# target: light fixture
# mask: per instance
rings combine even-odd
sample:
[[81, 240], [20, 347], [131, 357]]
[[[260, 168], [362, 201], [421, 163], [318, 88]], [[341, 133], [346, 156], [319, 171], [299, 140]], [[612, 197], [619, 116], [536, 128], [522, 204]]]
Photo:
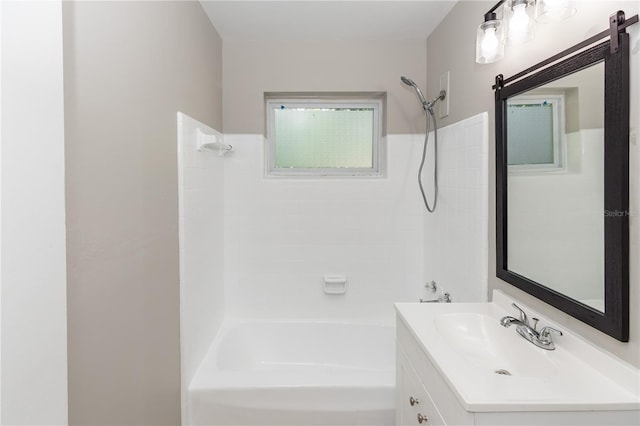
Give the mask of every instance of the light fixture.
[[[484, 16], [484, 21], [478, 28], [476, 42], [476, 62], [482, 64], [492, 63], [501, 60], [504, 56], [504, 44], [520, 44], [533, 40], [535, 22], [550, 22], [565, 19], [577, 13], [572, 0], [499, 0]], [[502, 6], [501, 18], [498, 18], [498, 10]]]
[[540, 23], [546, 23], [563, 20], [574, 15], [577, 10], [573, 5], [573, 1], [569, 0], [537, 0], [536, 5], [536, 21]]
[[504, 7], [503, 19], [505, 20], [507, 28], [506, 33], [506, 41], [510, 44], [521, 44], [529, 41], [534, 38], [534, 6], [535, 2], [532, 0], [508, 0]]
[[501, 21], [497, 19], [495, 12], [488, 12], [485, 16], [485, 20], [478, 28], [476, 42], [476, 62], [483, 64], [492, 63], [501, 60], [504, 56], [503, 31], [503, 26]]

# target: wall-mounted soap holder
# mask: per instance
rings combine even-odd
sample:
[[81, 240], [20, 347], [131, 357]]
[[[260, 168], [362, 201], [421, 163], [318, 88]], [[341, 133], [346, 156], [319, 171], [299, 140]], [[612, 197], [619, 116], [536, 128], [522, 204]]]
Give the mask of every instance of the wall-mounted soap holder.
[[347, 278], [345, 274], [325, 274], [324, 277], [323, 290], [325, 294], [333, 295], [337, 295], [346, 293], [346, 288]]

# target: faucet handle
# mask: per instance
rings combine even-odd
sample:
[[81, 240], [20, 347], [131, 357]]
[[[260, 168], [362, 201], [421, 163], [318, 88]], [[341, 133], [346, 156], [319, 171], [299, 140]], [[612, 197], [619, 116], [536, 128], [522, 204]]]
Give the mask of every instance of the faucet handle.
[[517, 304], [513, 303], [512, 302], [512, 306], [516, 308], [520, 313], [520, 321], [525, 324], [529, 326], [529, 322], [526, 314]]
[[433, 280], [426, 283], [425, 282], [424, 288], [433, 293], [436, 293], [438, 289], [437, 283]]
[[450, 294], [447, 292], [445, 292], [444, 295], [438, 298], [438, 301], [442, 303], [451, 303], [452, 301]]
[[534, 317], [532, 319], [531, 317], [532, 324], [531, 328], [535, 331], [537, 331], [536, 328], [539, 321], [539, 319]]
[[562, 331], [558, 330], [552, 327], [546, 326], [540, 330], [539, 335], [539, 339], [548, 342], [552, 340], [551, 337], [551, 333], [554, 333], [560, 336], [564, 335], [563, 334]]

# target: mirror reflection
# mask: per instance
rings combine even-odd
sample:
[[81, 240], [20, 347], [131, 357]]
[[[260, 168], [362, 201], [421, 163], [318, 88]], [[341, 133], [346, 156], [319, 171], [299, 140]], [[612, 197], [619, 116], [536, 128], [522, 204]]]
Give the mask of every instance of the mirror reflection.
[[604, 310], [604, 65], [600, 63], [509, 99], [507, 103], [507, 215], [507, 257], [509, 270], [553, 289], [600, 311]]

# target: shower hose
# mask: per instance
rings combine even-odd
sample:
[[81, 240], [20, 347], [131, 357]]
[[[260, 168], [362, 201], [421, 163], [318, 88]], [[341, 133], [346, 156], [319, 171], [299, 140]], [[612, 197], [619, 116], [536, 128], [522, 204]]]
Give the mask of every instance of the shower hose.
[[[438, 194], [437, 169], [437, 124], [434, 112], [432, 107], [426, 108], [426, 131], [422, 154], [422, 158], [418, 173], [418, 182], [419, 186], [425, 206], [428, 212], [433, 213], [436, 207]], [[434, 196], [433, 205], [430, 206], [425, 193], [422, 181], [422, 173], [425, 163], [429, 137], [431, 120], [433, 122], [434, 138], [434, 172], [433, 176], [434, 186]]]

